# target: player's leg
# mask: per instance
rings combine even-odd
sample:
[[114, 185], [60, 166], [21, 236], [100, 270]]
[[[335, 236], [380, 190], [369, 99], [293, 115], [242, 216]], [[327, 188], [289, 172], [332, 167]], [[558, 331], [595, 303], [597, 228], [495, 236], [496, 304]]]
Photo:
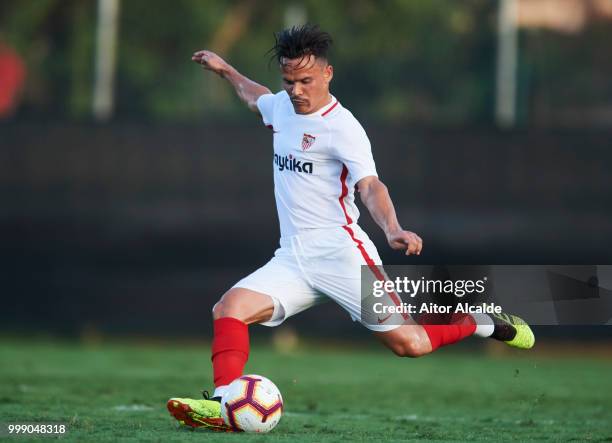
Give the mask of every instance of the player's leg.
[[452, 344], [473, 335], [481, 337], [491, 338], [504, 342], [510, 346], [522, 349], [531, 349], [535, 343], [535, 337], [530, 327], [519, 317], [502, 313], [497, 315], [477, 314], [456, 316], [449, 324], [418, 324], [410, 319], [403, 325], [388, 331], [374, 332], [378, 339], [398, 356], [409, 357], [419, 357], [434, 351], [443, 346]]
[[274, 312], [275, 305], [272, 297], [266, 294], [240, 287], [234, 287], [227, 291], [214, 306], [212, 311], [214, 321], [227, 317], [238, 319], [246, 324], [263, 323], [271, 319]]
[[226, 386], [242, 375], [249, 355], [249, 340], [248, 325], [254, 323], [263, 323], [271, 319], [274, 312], [275, 304], [272, 297], [263, 293], [240, 287], [234, 287], [227, 291], [213, 308], [213, 328], [214, 332], [212, 344], [212, 359], [215, 389], [213, 398], [220, 399]]
[[411, 317], [403, 322], [406, 323], [386, 331], [375, 331], [374, 334], [383, 344], [397, 355], [403, 357], [419, 357], [430, 353], [442, 346], [451, 344], [459, 341], [474, 334], [476, 330], [476, 324], [474, 320], [466, 316], [450, 324], [439, 324], [423, 325], [417, 324]]
[[[430, 353], [443, 346], [453, 344], [473, 335], [478, 337], [491, 338], [502, 341], [510, 346], [522, 349], [530, 349], [535, 343], [534, 335], [530, 327], [519, 317], [502, 313], [498, 315], [489, 315], [481, 313], [471, 314], [454, 314], [449, 321], [442, 321], [436, 314], [429, 318], [420, 316], [418, 324], [409, 316], [405, 314], [402, 322], [392, 321], [398, 317], [393, 315], [388, 322], [390, 326], [385, 330], [385, 326], [363, 320], [372, 318], [362, 314], [362, 322], [367, 327], [373, 330], [383, 344], [399, 355], [410, 357], [417, 357]], [[371, 271], [370, 279], [386, 279], [382, 266], [375, 247], [364, 232], [356, 225], [350, 237], [360, 243], [360, 252]], [[402, 302], [395, 294], [396, 300], [387, 302], [391, 304], [397, 304]], [[399, 328], [392, 326], [400, 324]]]
[[[249, 345], [248, 324], [266, 322], [272, 317], [275, 305], [273, 299], [269, 295], [244, 288], [234, 287], [227, 291], [213, 308], [213, 325], [214, 333], [212, 345], [212, 360], [215, 386], [219, 389], [227, 385], [236, 378], [241, 376], [249, 354]], [[193, 427], [205, 427], [212, 430], [223, 431], [232, 431], [221, 419], [220, 396], [222, 392], [215, 392], [215, 397], [209, 398], [206, 391], [203, 399], [179, 398], [171, 398], [167, 404], [168, 410], [181, 424]]]
[[321, 301], [322, 296], [310, 287], [301, 274], [291, 254], [281, 249], [271, 261], [237, 283], [223, 295], [213, 309], [213, 324], [214, 334], [212, 346], [212, 357], [215, 392], [210, 399], [206, 391], [204, 399], [171, 398], [168, 402], [168, 408], [172, 415], [182, 424], [194, 427], [206, 427], [213, 430], [232, 431], [223, 422], [220, 411], [220, 398], [226, 385], [242, 375], [249, 355], [249, 340], [248, 325], [257, 323], [267, 326], [277, 326], [287, 318]]
[[396, 355], [402, 357], [419, 357], [427, 354], [432, 351], [431, 343], [422, 326], [412, 322], [412, 324], [401, 325], [387, 331], [374, 331], [374, 335], [380, 340], [382, 344], [392, 351]]
[[320, 301], [321, 295], [311, 288], [302, 275], [293, 255], [285, 249], [281, 248], [270, 262], [234, 285], [213, 308], [213, 318], [214, 334], [212, 346], [212, 358], [215, 388], [213, 398], [220, 398], [224, 393], [227, 385], [242, 375], [249, 353], [249, 342], [248, 325], [254, 323], [272, 327], [280, 324], [287, 318], [298, 313]]
[[[447, 324], [437, 321], [416, 323], [409, 315], [378, 316], [364, 311], [361, 288], [362, 282], [361, 268], [365, 265], [365, 276], [373, 280], [385, 279], [380, 260], [375, 247], [364, 232], [357, 225], [351, 225], [350, 231], [344, 228], [353, 244], [348, 249], [341, 238], [332, 238], [338, 244], [336, 251], [326, 251], [325, 255], [313, 258], [307, 262], [315, 286], [349, 312], [354, 320], [359, 320], [367, 328], [373, 331], [384, 345], [400, 356], [417, 357], [427, 354], [443, 346], [452, 344], [472, 335], [495, 338], [515, 347], [527, 349], [533, 346], [534, 338], [530, 328], [518, 317], [505, 315], [498, 317], [490, 317], [486, 315], [457, 315]], [[318, 250], [325, 250], [325, 243], [320, 241], [310, 253], [316, 254]], [[396, 294], [387, 297], [394, 300], [388, 304], [397, 304], [401, 303]], [[308, 255], [309, 246], [305, 246]], [[367, 288], [373, 285], [365, 283]]]

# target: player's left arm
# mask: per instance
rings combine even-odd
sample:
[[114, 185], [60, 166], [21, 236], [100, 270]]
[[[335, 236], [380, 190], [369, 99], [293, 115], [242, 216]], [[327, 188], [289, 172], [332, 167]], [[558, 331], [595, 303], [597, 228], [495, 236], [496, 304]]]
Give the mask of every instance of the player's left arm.
[[406, 250], [406, 255], [420, 255], [423, 243], [421, 238], [417, 234], [410, 231], [403, 230], [398, 221], [394, 207], [387, 188], [376, 176], [369, 176], [363, 178], [356, 184], [362, 201], [369, 211], [372, 217], [384, 232], [390, 247], [396, 250]]

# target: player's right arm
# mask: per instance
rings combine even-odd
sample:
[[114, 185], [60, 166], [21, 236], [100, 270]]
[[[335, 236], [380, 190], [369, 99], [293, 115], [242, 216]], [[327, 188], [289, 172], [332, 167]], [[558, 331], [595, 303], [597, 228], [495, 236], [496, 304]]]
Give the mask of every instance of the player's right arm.
[[213, 52], [206, 50], [202, 50], [194, 53], [192, 57], [192, 61], [201, 64], [203, 68], [212, 71], [229, 82], [234, 88], [238, 96], [248, 107], [252, 111], [258, 113], [260, 112], [257, 106], [257, 99], [262, 95], [272, 93], [269, 89], [249, 79], [240, 73], [234, 68], [219, 56]]

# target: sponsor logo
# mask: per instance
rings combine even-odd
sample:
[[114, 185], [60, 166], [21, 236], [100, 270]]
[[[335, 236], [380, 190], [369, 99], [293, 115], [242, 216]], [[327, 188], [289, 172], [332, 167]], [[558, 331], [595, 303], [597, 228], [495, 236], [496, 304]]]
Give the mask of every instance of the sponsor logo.
[[305, 133], [303, 134], [302, 145], [302, 150], [304, 151], [311, 147], [314, 142], [315, 142], [316, 139], [317, 138], [309, 134]]
[[292, 155], [286, 156], [279, 156], [278, 154], [274, 154], [274, 164], [281, 172], [285, 170], [302, 173], [311, 174], [313, 173], [313, 162], [306, 162], [299, 160]]

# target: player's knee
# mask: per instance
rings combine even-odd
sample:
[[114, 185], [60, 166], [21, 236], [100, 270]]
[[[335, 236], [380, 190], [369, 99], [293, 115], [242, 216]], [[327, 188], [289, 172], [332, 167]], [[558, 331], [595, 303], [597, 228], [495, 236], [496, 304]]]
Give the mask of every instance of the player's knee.
[[225, 293], [219, 301], [213, 308], [213, 319], [215, 320], [226, 317], [231, 317], [242, 321], [248, 324], [253, 323], [258, 323], [266, 321], [271, 317], [274, 311], [274, 304], [272, 299], [268, 296], [239, 289], [232, 289]]
[[431, 352], [431, 348], [424, 345], [424, 344], [418, 341], [412, 340], [406, 340], [401, 342], [394, 345], [391, 349], [394, 353], [396, 355], [400, 357], [416, 358], [427, 354]]
[[216, 320], [223, 317], [223, 312], [224, 308], [222, 299], [221, 299], [213, 306], [212, 313], [213, 320]]
[[233, 317], [242, 320], [241, 316], [242, 306], [241, 308], [242, 303], [241, 298], [238, 293], [230, 291], [223, 296], [213, 307], [213, 319], [216, 320], [220, 318], [227, 317]]

